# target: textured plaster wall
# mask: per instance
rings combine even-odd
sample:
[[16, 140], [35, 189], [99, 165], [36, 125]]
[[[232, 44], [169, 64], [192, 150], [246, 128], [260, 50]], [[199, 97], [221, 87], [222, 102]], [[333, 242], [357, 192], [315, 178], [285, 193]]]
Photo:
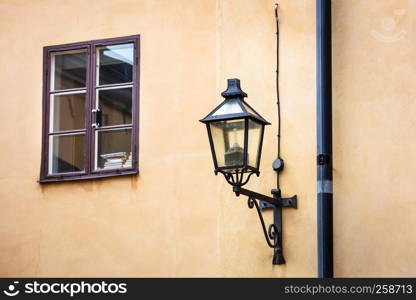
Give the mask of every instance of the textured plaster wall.
[[416, 167], [416, 123], [415, 119], [416, 103], [416, 17], [416, 0], [333, 0], [333, 70], [334, 156], [334, 235], [335, 275], [348, 277], [365, 276], [416, 276], [416, 259], [414, 254], [416, 246], [416, 212], [414, 171]]
[[[253, 178], [248, 187], [267, 194], [276, 185], [271, 163], [276, 154], [275, 55], [275, 33], [272, 0], [107, 0], [34, 1], [12, 0], [0, 2], [0, 59], [1, 103], [0, 118], [4, 126], [0, 136], [0, 276], [316, 276], [315, 125], [315, 10], [313, 0], [281, 0], [281, 51], [282, 153], [287, 165], [281, 180], [284, 195], [299, 194], [299, 210], [286, 209], [284, 213], [284, 247], [287, 265], [276, 267], [271, 266], [272, 252], [264, 242], [256, 212], [247, 208], [246, 197], [236, 198], [222, 178], [214, 176], [205, 128], [197, 121], [218, 103], [227, 78], [239, 77], [252, 105], [274, 124], [267, 128], [262, 159], [261, 178]], [[139, 176], [39, 185], [38, 180], [41, 154], [42, 50], [43, 46], [130, 35], [141, 34], [140, 129]], [[365, 102], [377, 102], [378, 114], [366, 106], [373, 114], [373, 121], [380, 126], [380, 145], [384, 145], [381, 132], [384, 123], [379, 118], [388, 112], [383, 107], [394, 98], [378, 94]], [[347, 162], [341, 155], [356, 148], [353, 136], [348, 140], [342, 139], [345, 151], [338, 154], [337, 161]], [[375, 203], [382, 201], [401, 211], [392, 197], [381, 197], [366, 203], [382, 211]], [[393, 194], [392, 181], [398, 177], [394, 175], [373, 192], [386, 196], [385, 188]], [[349, 198], [357, 189], [347, 189], [351, 182], [335, 188]], [[346, 88], [344, 105], [354, 113], [353, 103]], [[357, 271], [340, 265], [337, 271], [352, 275]], [[337, 130], [353, 134], [338, 118]], [[337, 229], [336, 233], [346, 239], [353, 228], [347, 227], [343, 232]], [[344, 217], [337, 206], [337, 218], [352, 222], [347, 212]], [[396, 155], [393, 160], [378, 158], [390, 166], [402, 155]], [[387, 153], [398, 154], [398, 148], [392, 144]], [[402, 99], [410, 102], [410, 87]], [[401, 62], [412, 72], [404, 54]], [[388, 133], [396, 138], [397, 129], [390, 128]], [[374, 225], [374, 234], [386, 236]], [[354, 69], [350, 69], [349, 76], [357, 78]], [[411, 114], [404, 105], [402, 111]], [[381, 167], [381, 174], [389, 174]], [[338, 250], [337, 261], [342, 262]], [[382, 106], [379, 97], [385, 97]], [[336, 105], [336, 111], [345, 109]], [[410, 121], [402, 126], [412, 126]]]
[[[299, 198], [299, 206], [297, 210], [285, 208], [283, 215], [284, 252], [287, 264], [282, 266], [272, 266], [271, 261], [272, 254], [265, 243], [256, 211], [248, 211], [246, 197], [235, 198], [226, 182], [220, 177], [215, 181], [214, 186], [221, 185], [219, 196], [220, 266], [223, 276], [282, 276], [297, 277], [316, 276], [316, 245], [315, 144], [315, 2], [308, 0], [280, 1], [280, 61], [282, 128], [282, 157], [286, 160], [285, 169], [281, 176], [281, 186], [284, 197], [297, 193]], [[271, 166], [277, 152], [277, 114], [275, 92], [275, 67], [276, 63], [275, 26], [273, 7], [274, 1], [219, 1], [217, 10], [220, 14], [217, 20], [217, 59], [218, 63], [217, 90], [223, 89], [225, 79], [231, 77], [239, 77], [245, 90], [248, 94], [248, 101], [273, 124], [266, 129], [263, 148], [261, 175], [251, 179], [248, 188], [267, 194], [276, 186], [276, 178]], [[268, 216], [270, 222], [272, 217], [271, 212]]]

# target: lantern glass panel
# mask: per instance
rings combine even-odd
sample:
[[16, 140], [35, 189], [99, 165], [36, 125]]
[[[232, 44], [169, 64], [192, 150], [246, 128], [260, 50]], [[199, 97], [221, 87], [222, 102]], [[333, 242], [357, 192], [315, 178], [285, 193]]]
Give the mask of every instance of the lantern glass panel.
[[241, 168], [244, 164], [244, 139], [245, 119], [238, 119], [236, 120], [229, 120], [213, 122], [209, 124], [210, 128], [218, 167], [236, 167], [236, 169]]
[[254, 168], [258, 169], [259, 165], [259, 158], [261, 142], [261, 138], [263, 134], [263, 131], [264, 125], [250, 119], [248, 121], [248, 165]]

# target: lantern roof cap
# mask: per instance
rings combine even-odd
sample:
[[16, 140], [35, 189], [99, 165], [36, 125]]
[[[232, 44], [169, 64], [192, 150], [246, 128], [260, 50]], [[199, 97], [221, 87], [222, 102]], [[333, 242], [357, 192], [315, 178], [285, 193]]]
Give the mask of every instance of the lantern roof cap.
[[259, 122], [265, 125], [271, 124], [267, 121], [249, 105], [242, 99], [248, 95], [242, 91], [240, 87], [240, 79], [228, 79], [228, 86], [226, 91], [221, 94], [226, 99], [213, 110], [204, 118], [199, 121], [206, 123], [214, 121], [221, 121], [226, 120], [246, 118], [250, 118]]
[[243, 98], [248, 96], [247, 95], [244, 91], [242, 91], [240, 84], [240, 80], [236, 78], [232, 78], [234, 79], [227, 79], [227, 89], [223, 92], [220, 94], [225, 98], [239, 96]]

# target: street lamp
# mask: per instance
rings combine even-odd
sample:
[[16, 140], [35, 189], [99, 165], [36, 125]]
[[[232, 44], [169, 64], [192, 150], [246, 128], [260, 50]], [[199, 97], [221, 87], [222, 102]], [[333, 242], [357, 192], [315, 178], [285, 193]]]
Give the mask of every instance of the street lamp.
[[[248, 208], [256, 207], [267, 244], [274, 249], [273, 264], [285, 264], [282, 249], [282, 236], [281, 207], [297, 207], [297, 197], [281, 198], [280, 189], [272, 189], [273, 198], [242, 188], [254, 173], [259, 176], [259, 170], [265, 125], [271, 124], [243, 100], [248, 95], [240, 89], [240, 79], [228, 79], [227, 90], [221, 93], [225, 100], [200, 121], [206, 125], [214, 166], [214, 172], [223, 174], [227, 182], [233, 186], [233, 191], [238, 197], [240, 194], [248, 196]], [[272, 207], [274, 214], [274, 222], [266, 229], [261, 210]], [[275, 171], [280, 172], [283, 167], [283, 161], [279, 158], [272, 164]]]
[[[228, 85], [227, 90], [220, 94], [226, 99], [201, 121], [206, 124], [215, 169], [215, 173], [222, 173], [230, 184], [234, 186], [241, 186], [247, 183], [249, 177], [253, 174], [259, 175], [259, 169], [261, 154], [261, 150], [265, 125], [270, 125], [267, 121], [250, 107], [243, 99], [248, 95], [241, 90], [239, 79], [228, 79]], [[245, 173], [248, 176], [244, 179]]]

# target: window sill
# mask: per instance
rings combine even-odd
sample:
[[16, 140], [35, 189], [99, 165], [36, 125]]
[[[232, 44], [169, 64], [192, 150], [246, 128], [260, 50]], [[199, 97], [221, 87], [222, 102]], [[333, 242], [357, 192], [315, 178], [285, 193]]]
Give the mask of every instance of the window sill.
[[103, 178], [114, 177], [129, 175], [133, 175], [138, 174], [138, 170], [125, 170], [118, 172], [105, 173], [93, 174], [83, 175], [79, 175], [67, 176], [69, 175], [58, 177], [46, 177], [39, 180], [38, 182], [42, 184], [47, 183], [57, 182], [68, 181], [73, 181], [86, 180]]

